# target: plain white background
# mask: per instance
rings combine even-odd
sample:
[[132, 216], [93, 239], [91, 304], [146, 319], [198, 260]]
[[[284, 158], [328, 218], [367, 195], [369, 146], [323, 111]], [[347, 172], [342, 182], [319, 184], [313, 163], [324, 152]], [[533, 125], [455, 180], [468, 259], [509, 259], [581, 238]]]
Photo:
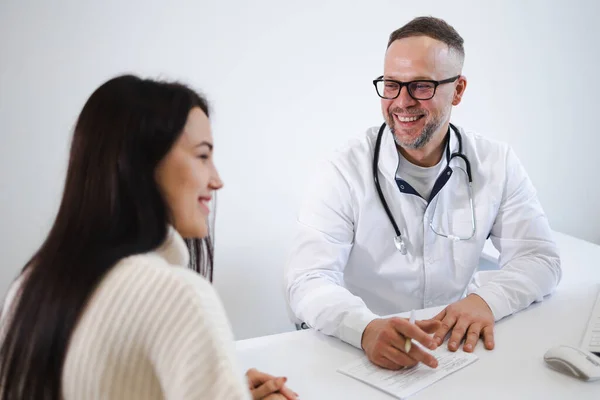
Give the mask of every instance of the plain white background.
[[238, 339], [291, 330], [283, 295], [282, 276], [286, 254], [294, 234], [295, 215], [303, 189], [309, 182], [316, 162], [350, 138], [383, 121], [371, 81], [381, 73], [388, 34], [417, 15], [434, 15], [448, 20], [465, 39], [466, 59], [464, 71], [469, 84], [462, 104], [453, 111], [453, 122], [512, 144], [529, 172], [554, 229], [600, 244], [598, 200], [600, 201], [598, 108], [600, 48], [599, 2], [592, 0], [519, 0], [499, 2], [463, 1], [315, 1], [291, 2], [278, 0], [248, 1], [134, 0], [84, 1], [0, 0], [0, 255], [0, 293], [4, 293], [12, 278], [42, 242], [53, 220], [61, 195], [72, 127], [85, 100], [98, 85], [120, 73], [133, 73], [148, 77], [183, 80], [207, 95], [212, 105], [217, 165], [226, 184], [218, 197], [215, 284], [223, 300]]

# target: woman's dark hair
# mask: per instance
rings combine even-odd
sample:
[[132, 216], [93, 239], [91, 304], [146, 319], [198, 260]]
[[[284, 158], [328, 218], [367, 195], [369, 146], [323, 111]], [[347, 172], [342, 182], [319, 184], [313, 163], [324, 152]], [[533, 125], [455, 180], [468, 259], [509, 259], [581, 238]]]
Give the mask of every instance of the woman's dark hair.
[[[154, 250], [166, 240], [170, 218], [168, 207], [160, 192], [154, 177], [155, 168], [169, 151], [181, 133], [191, 108], [198, 107], [208, 116], [207, 101], [183, 84], [146, 80], [128, 75], [114, 78], [100, 86], [86, 102], [75, 126], [63, 196], [57, 216], [46, 240], [21, 271], [22, 283], [7, 315], [3, 316], [5, 337], [0, 349], [0, 399], [59, 400], [62, 396], [61, 379], [69, 341], [88, 300], [104, 276], [121, 258]], [[212, 279], [212, 245], [210, 239], [186, 241], [191, 250], [191, 268]]]

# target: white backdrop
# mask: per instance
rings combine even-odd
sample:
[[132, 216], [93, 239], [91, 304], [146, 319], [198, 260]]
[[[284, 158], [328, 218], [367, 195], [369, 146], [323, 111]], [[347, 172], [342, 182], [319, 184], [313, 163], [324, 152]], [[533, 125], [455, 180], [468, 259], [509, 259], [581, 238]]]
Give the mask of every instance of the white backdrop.
[[298, 202], [316, 161], [346, 141], [383, 121], [371, 80], [379, 75], [389, 33], [417, 15], [433, 15], [447, 19], [465, 39], [466, 59], [464, 72], [469, 83], [463, 102], [453, 113], [453, 122], [511, 143], [529, 172], [554, 229], [600, 244], [600, 188], [597, 172], [600, 143], [597, 121], [600, 51], [599, 2], [592, 0], [518, 0], [499, 2], [463, 1], [315, 1], [291, 2], [279, 0], [247, 1], [69, 0], [0, 0], [0, 249], [1, 255], [0, 290], [2, 294], [16, 273], [42, 241], [54, 217], [61, 194], [72, 126], [85, 100], [97, 86], [110, 77], [129, 71], [144, 76], [183, 80], [206, 94], [212, 105], [217, 165], [226, 184], [218, 197], [215, 283], [229, 314], [237, 339], [291, 330], [282, 290], [282, 272], [293, 233]]

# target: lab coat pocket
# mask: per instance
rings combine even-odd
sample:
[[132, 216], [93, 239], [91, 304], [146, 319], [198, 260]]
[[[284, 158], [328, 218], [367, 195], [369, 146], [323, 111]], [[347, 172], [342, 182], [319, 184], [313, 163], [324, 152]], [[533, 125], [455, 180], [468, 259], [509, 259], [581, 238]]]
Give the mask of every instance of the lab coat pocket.
[[449, 239], [455, 241], [469, 241], [475, 239], [477, 235], [477, 213], [472, 211], [470, 207], [466, 209], [459, 209], [453, 210], [449, 219], [449, 231], [446, 233]]
[[[451, 234], [457, 237], [452, 240], [452, 254], [456, 270], [455, 273], [460, 275], [466, 286], [479, 264], [479, 259], [493, 223], [496, 205], [492, 203], [485, 206], [479, 205], [475, 207], [475, 215], [473, 219], [471, 208], [461, 209], [455, 210], [451, 218]], [[475, 221], [475, 231], [473, 235], [473, 221]]]
[[450, 233], [458, 238], [463, 240], [458, 240], [455, 242], [476, 242], [485, 241], [488, 237], [496, 215], [498, 207], [496, 202], [490, 202], [486, 204], [480, 202], [474, 206], [473, 211], [470, 207], [457, 209], [453, 211], [449, 219], [449, 224], [451, 228]]

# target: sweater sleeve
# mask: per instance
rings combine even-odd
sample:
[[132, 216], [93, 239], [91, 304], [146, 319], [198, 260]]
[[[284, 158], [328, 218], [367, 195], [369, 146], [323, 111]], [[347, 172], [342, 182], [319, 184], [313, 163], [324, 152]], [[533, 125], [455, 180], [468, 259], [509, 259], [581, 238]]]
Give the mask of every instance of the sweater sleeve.
[[159, 325], [149, 344], [149, 354], [166, 399], [194, 400], [199, 399], [250, 399], [250, 393], [243, 373], [239, 369], [235, 358], [233, 336], [223, 307], [213, 287], [205, 279], [185, 269], [178, 269], [168, 283], [169, 287], [171, 306], [158, 308], [156, 321]]

